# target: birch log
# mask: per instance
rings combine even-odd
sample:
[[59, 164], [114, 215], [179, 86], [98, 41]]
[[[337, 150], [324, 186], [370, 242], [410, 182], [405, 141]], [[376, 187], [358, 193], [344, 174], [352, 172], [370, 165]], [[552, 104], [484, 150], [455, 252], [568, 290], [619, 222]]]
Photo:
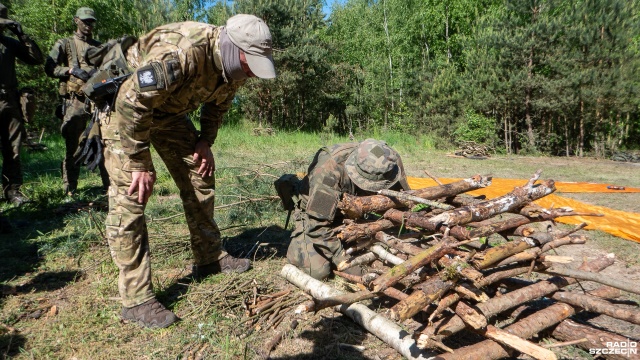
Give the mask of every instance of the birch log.
[[[352, 304], [338, 307], [338, 311], [348, 316], [355, 322], [372, 334], [376, 336], [392, 347], [402, 355], [408, 359], [413, 360], [434, 360], [435, 352], [418, 349], [410, 334], [383, 316], [376, 313], [364, 305], [360, 304]], [[315, 298], [323, 298], [341, 295], [342, 292], [324, 283], [313, 278], [301, 271], [293, 265], [287, 264], [282, 269], [281, 274], [285, 279], [304, 291], [310, 294]]]

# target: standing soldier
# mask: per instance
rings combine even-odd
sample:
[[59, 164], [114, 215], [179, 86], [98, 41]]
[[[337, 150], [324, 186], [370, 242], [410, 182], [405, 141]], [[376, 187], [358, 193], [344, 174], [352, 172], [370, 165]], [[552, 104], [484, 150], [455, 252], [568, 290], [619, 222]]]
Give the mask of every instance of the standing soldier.
[[[216, 138], [223, 116], [231, 106], [237, 90], [249, 77], [274, 78], [276, 74], [271, 52], [272, 40], [268, 26], [260, 19], [252, 15], [239, 14], [230, 18], [224, 27], [195, 22], [183, 22], [163, 25], [140, 37], [138, 42], [126, 50], [126, 61], [134, 73], [121, 86], [115, 101], [114, 111], [100, 122], [104, 146], [105, 161], [111, 180], [109, 191], [109, 212], [105, 221], [111, 254], [119, 270], [119, 290], [123, 304], [122, 318], [148, 327], [165, 328], [179, 319], [155, 299], [151, 281], [149, 242], [144, 211], [156, 178], [150, 150], [152, 144], [179, 188], [190, 235], [191, 246], [194, 257], [194, 277], [199, 278], [222, 272], [244, 272], [251, 266], [249, 260], [234, 258], [222, 249], [220, 231], [213, 217], [215, 192], [214, 157], [211, 148]], [[187, 115], [201, 106], [201, 132], [197, 131]]]
[[[50, 52], [45, 65], [47, 75], [60, 79], [59, 93], [63, 98], [64, 119], [61, 128], [61, 134], [65, 140], [66, 148], [65, 158], [62, 164], [62, 174], [65, 194], [73, 195], [77, 189], [80, 168], [75, 162], [73, 157], [78, 147], [80, 137], [85, 129], [90, 118], [89, 109], [85, 105], [85, 96], [81, 89], [90, 76], [95, 70], [85, 61], [85, 52], [92, 47], [98, 47], [100, 43], [92, 38], [92, 32], [96, 23], [95, 12], [90, 8], [82, 7], [77, 10], [74, 21], [78, 28], [72, 37], [62, 39], [56, 42]], [[102, 161], [99, 166], [104, 192], [109, 187], [109, 181], [108, 174]]]
[[[15, 59], [17, 58], [29, 65], [38, 65], [43, 63], [43, 57], [38, 45], [22, 32], [22, 27], [18, 22], [8, 19], [8, 9], [0, 3], [0, 141], [2, 148], [3, 163], [2, 172], [2, 185], [4, 198], [17, 206], [29, 200], [19, 191], [23, 181], [20, 159], [20, 147], [25, 133], [19, 100], [18, 87], [15, 69]], [[18, 40], [3, 35], [6, 28], [15, 34]]]

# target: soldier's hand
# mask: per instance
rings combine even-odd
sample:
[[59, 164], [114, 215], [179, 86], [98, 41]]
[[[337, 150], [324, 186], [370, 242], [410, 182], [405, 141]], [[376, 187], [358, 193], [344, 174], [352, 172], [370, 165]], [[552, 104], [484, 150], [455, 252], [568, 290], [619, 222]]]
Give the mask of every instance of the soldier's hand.
[[69, 72], [69, 73], [77, 78], [78, 78], [85, 82], [90, 78], [89, 73], [88, 74], [85, 70], [78, 68], [72, 68]]
[[10, 22], [12, 23], [6, 25], [7, 28], [14, 33], [18, 37], [23, 35], [24, 34], [22, 29], [21, 24], [15, 21]]
[[138, 194], [138, 202], [142, 204], [146, 204], [153, 191], [153, 186], [156, 180], [156, 176], [154, 172], [150, 171], [132, 171], [132, 181], [131, 185], [128, 190], [127, 195], [132, 196], [137, 190]]
[[215, 170], [215, 162], [214, 157], [208, 142], [204, 140], [199, 140], [196, 144], [193, 156], [195, 163], [200, 165], [198, 172], [202, 177], [208, 177], [212, 176]]

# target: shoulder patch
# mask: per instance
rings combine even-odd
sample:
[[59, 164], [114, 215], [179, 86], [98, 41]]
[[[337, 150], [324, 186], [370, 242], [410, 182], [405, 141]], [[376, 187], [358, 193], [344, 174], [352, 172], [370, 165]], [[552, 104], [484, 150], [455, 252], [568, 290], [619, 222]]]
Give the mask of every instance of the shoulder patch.
[[141, 88], [151, 86], [155, 86], [157, 83], [157, 77], [154, 68], [150, 66], [146, 67], [138, 70], [137, 74], [138, 78], [138, 81]]

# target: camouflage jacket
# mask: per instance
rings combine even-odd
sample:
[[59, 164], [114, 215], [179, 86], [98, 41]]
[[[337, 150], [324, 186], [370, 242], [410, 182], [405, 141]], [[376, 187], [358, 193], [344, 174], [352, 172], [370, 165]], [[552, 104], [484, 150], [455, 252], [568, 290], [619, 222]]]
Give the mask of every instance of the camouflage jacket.
[[[348, 176], [345, 166], [346, 161], [350, 154], [358, 148], [359, 142], [343, 143], [321, 148], [315, 155], [313, 160], [308, 169], [307, 174], [298, 186], [299, 197], [296, 202], [299, 210], [305, 212], [306, 216], [296, 218], [304, 219], [306, 223], [304, 227], [304, 233], [312, 239], [325, 240], [330, 232], [330, 227], [342, 221], [343, 217], [337, 209], [338, 203], [343, 193], [362, 196], [373, 194], [357, 187]], [[400, 190], [402, 186], [398, 182], [390, 189]]]
[[[220, 27], [196, 22], [180, 22], [161, 26], [139, 38], [138, 42], [127, 50], [126, 58], [130, 68], [135, 69], [132, 77], [126, 81], [116, 100], [116, 111], [126, 112], [122, 116], [128, 120], [119, 124], [120, 139], [125, 152], [129, 157], [130, 161], [124, 170], [129, 171], [151, 170], [152, 164], [149, 149], [149, 130], [154, 119], [158, 121], [184, 121], [184, 115], [195, 110], [201, 105], [201, 138], [213, 145], [216, 138], [218, 129], [224, 115], [231, 106], [237, 90], [244, 82], [228, 79], [224, 76], [218, 43]], [[125, 86], [131, 81], [133, 85]]]
[[[45, 62], [45, 71], [48, 76], [60, 79], [67, 82], [68, 92], [78, 92], [84, 83], [81, 79], [69, 74], [69, 70], [74, 67], [79, 67], [89, 73], [94, 68], [88, 64], [85, 59], [85, 54], [88, 48], [98, 46], [102, 43], [94, 39], [89, 39], [83, 38], [76, 33], [71, 37], [58, 40], [53, 46]], [[74, 50], [71, 46], [75, 46], [75, 58], [74, 55]]]
[[25, 63], [29, 65], [38, 65], [43, 63], [43, 56], [40, 49], [37, 44], [26, 35], [22, 35], [19, 40], [6, 36], [0, 34], [0, 70], [0, 89], [5, 90], [17, 90], [18, 85], [15, 68], [15, 59], [17, 58]]
[[330, 147], [323, 147], [315, 154], [314, 158], [307, 171], [308, 185], [308, 202], [300, 205], [304, 210], [312, 215], [316, 218], [328, 220], [333, 220], [335, 216], [336, 207], [342, 193], [356, 194], [356, 187], [347, 175], [344, 165], [347, 158], [357, 147], [359, 143], [344, 143], [334, 145]]

